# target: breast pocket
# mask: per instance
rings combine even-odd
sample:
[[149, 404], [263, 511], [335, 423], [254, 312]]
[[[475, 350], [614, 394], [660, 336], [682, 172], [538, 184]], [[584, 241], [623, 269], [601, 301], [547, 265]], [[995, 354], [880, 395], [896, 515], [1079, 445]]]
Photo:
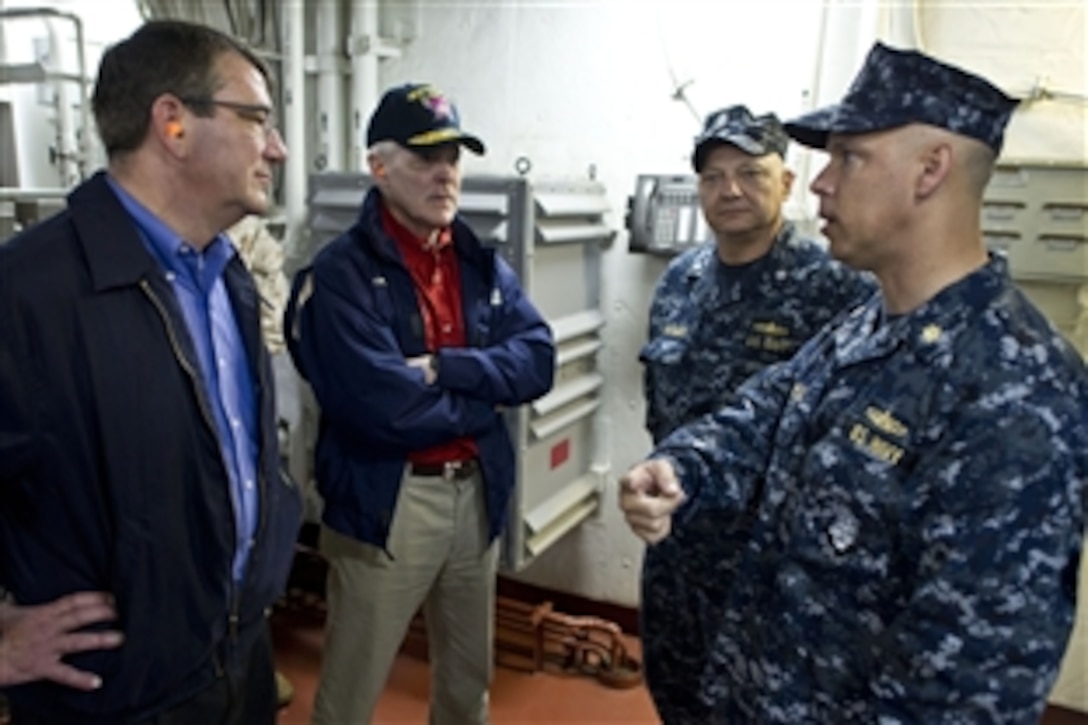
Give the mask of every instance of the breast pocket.
[[688, 340], [673, 337], [659, 336], [647, 343], [640, 353], [639, 359], [646, 367], [647, 425], [655, 441], [659, 441], [670, 432], [681, 425], [689, 419], [694, 397], [698, 394], [690, 370], [686, 371], [689, 345]]
[[653, 402], [664, 406], [671, 401], [675, 402], [678, 395], [692, 392], [695, 381], [690, 366], [690, 344], [687, 339], [659, 336], [647, 343], [640, 353], [639, 359], [646, 366], [652, 385], [648, 392], [656, 398]]
[[409, 280], [403, 281], [398, 278], [392, 279], [384, 274], [378, 273], [371, 276], [369, 280], [369, 289], [361, 296], [359, 304], [364, 309], [369, 309], [382, 325], [394, 331], [401, 349], [405, 355], [416, 355], [426, 351], [424, 323], [414, 288]]
[[640, 359], [645, 365], [666, 368], [679, 365], [685, 356], [689, 346], [688, 340], [674, 337], [658, 336], [646, 344], [640, 352]]
[[804, 487], [795, 493], [787, 518], [792, 545], [800, 560], [805, 561], [814, 573], [823, 570], [856, 578], [858, 597], [874, 596], [881, 583], [895, 577], [897, 548], [895, 533], [909, 514], [907, 480], [914, 459], [910, 428], [884, 409], [875, 405], [860, 405], [841, 416], [825, 435], [807, 447], [803, 469]]

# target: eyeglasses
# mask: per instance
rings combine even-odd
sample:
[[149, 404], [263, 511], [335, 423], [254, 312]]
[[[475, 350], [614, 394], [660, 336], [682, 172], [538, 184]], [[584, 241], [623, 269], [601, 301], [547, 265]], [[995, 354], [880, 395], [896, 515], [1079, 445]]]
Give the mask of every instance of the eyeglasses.
[[208, 98], [179, 98], [187, 106], [208, 108], [215, 107], [222, 107], [230, 110], [242, 119], [259, 125], [266, 135], [278, 130], [276, 117], [273, 109], [269, 106]]

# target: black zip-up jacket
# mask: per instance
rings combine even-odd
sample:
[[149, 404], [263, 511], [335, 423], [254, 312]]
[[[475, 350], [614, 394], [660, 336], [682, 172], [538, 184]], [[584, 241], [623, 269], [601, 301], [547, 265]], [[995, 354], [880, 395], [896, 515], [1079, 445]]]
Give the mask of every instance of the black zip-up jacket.
[[7, 691], [12, 703], [53, 722], [120, 723], [143, 719], [191, 697], [231, 665], [231, 655], [284, 588], [300, 519], [300, 496], [280, 471], [274, 420], [274, 393], [269, 361], [260, 337], [257, 293], [251, 277], [236, 257], [225, 270], [225, 281], [257, 386], [260, 413], [259, 522], [244, 582], [236, 586], [231, 573], [235, 525], [229, 482], [192, 342], [168, 280], [142, 244], [135, 225], [100, 173], [70, 194], [67, 209], [0, 246], [0, 583], [21, 604], [41, 604], [78, 590], [106, 590], [115, 596], [125, 642], [119, 649], [75, 655], [67, 661], [103, 676], [104, 687], [89, 694], [49, 683], [26, 684]]

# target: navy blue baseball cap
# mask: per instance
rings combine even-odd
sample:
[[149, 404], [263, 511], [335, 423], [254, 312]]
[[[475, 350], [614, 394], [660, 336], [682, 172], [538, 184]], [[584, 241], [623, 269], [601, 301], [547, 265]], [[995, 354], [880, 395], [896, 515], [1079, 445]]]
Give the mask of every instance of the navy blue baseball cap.
[[406, 148], [425, 148], [444, 143], [457, 142], [479, 155], [485, 154], [485, 146], [479, 138], [461, 129], [459, 114], [454, 104], [440, 91], [432, 85], [412, 83], [390, 88], [383, 96], [369, 121], [367, 132], [367, 147], [371, 146], [380, 141], [391, 140]]
[[1008, 96], [985, 79], [916, 51], [894, 49], [878, 42], [871, 48], [861, 69], [839, 104], [820, 109], [786, 122], [784, 127], [789, 136], [807, 147], [826, 148], [829, 133], [867, 133], [915, 123], [936, 126], [983, 142], [999, 154], [1002, 147], [1004, 130], [1019, 101]]
[[692, 164], [696, 173], [700, 173], [710, 150], [714, 147], [723, 144], [730, 144], [751, 155], [758, 156], [775, 153], [784, 158], [789, 140], [777, 116], [772, 113], [754, 116], [745, 105], [734, 105], [714, 112], [706, 117], [702, 132], [695, 137], [695, 145], [692, 155]]

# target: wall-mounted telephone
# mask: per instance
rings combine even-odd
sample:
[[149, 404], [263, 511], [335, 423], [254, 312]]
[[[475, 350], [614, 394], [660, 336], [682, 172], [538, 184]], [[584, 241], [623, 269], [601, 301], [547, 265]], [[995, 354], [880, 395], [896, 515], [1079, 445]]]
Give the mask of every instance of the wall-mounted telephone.
[[710, 236], [699, 204], [697, 189], [697, 177], [690, 175], [638, 175], [634, 195], [629, 197], [626, 224], [629, 234], [629, 252], [673, 255], [706, 241]]

